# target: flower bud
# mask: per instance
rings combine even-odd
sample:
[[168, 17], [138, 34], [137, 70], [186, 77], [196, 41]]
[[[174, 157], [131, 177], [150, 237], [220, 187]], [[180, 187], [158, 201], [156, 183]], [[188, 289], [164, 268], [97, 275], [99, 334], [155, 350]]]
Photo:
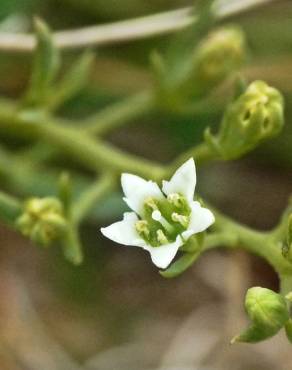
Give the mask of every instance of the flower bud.
[[268, 289], [259, 287], [253, 287], [248, 290], [245, 302], [245, 307], [248, 315], [251, 321], [251, 325], [242, 333], [232, 339], [231, 343], [240, 342], [245, 342], [252, 343], [261, 341], [273, 336], [286, 324], [289, 319], [288, 309], [284, 297]]
[[280, 132], [284, 124], [283, 111], [284, 104], [282, 95], [276, 89], [269, 86], [264, 81], [255, 81], [249, 85], [245, 92], [234, 102], [227, 108], [218, 134], [214, 137], [208, 128], [205, 134], [205, 140], [211, 147], [215, 151], [224, 159], [235, 159], [241, 156], [247, 152], [255, 148], [259, 143], [276, 135]]
[[45, 198], [33, 198], [28, 200], [24, 205], [23, 213], [19, 217], [16, 222], [18, 228], [22, 234], [28, 237], [33, 241], [44, 245], [48, 245], [53, 241], [60, 237], [65, 231], [67, 224], [65, 218], [64, 219], [63, 207], [61, 203], [57, 198], [49, 197]]
[[193, 75], [191, 79], [194, 87], [199, 89], [199, 92], [203, 93], [216, 86], [233, 72], [239, 68], [244, 63], [246, 52], [246, 46], [245, 37], [242, 31], [236, 27], [225, 27], [212, 32], [207, 38], [203, 40], [196, 50], [193, 59]]

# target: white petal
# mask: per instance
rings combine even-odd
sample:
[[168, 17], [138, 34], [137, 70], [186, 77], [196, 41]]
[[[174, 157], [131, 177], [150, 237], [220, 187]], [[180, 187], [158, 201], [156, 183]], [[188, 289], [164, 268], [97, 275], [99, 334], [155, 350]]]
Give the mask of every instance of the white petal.
[[201, 232], [207, 229], [210, 225], [214, 223], [215, 219], [214, 215], [213, 214], [209, 209], [202, 207], [201, 206], [199, 202], [195, 201], [191, 203], [191, 218], [189, 226], [187, 232], [192, 229], [193, 234]]
[[192, 235], [196, 233], [194, 230], [189, 228], [190, 229], [185, 230], [187, 231], [182, 232], [182, 234], [181, 235], [184, 241], [187, 241]]
[[152, 181], [148, 181], [138, 176], [126, 173], [121, 175], [121, 182], [123, 190], [125, 196], [124, 200], [132, 210], [141, 215], [143, 208], [143, 203], [147, 197], [151, 197], [160, 199], [163, 198], [163, 194], [156, 183]]
[[186, 162], [177, 170], [169, 181], [163, 181], [163, 185], [162, 188], [165, 194], [168, 195], [172, 193], [179, 193], [185, 196], [190, 203], [193, 200], [196, 183], [196, 170], [195, 165], [193, 157]]
[[137, 215], [133, 212], [126, 212], [124, 215], [124, 219], [113, 224], [107, 227], [101, 229], [102, 234], [115, 242], [125, 245], [140, 246], [140, 247], [145, 245], [144, 240], [140, 237], [135, 228], [135, 224], [138, 219]]
[[165, 245], [158, 247], [154, 247], [147, 245], [143, 247], [145, 250], [149, 251], [153, 263], [158, 267], [163, 269], [167, 267], [171, 262], [174, 258], [179, 248], [183, 243], [183, 242], [180, 236], [178, 236], [175, 242]]

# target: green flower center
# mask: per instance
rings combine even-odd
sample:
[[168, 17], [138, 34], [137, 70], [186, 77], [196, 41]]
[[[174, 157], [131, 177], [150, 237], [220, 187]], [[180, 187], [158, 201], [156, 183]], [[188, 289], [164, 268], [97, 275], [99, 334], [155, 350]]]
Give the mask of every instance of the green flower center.
[[145, 199], [143, 208], [144, 210], [142, 219], [136, 222], [135, 226], [138, 233], [147, 243], [154, 247], [158, 247], [175, 241], [178, 235], [187, 230], [190, 220], [191, 210], [185, 197], [178, 193], [168, 194], [167, 198], [161, 199], [149, 198]]

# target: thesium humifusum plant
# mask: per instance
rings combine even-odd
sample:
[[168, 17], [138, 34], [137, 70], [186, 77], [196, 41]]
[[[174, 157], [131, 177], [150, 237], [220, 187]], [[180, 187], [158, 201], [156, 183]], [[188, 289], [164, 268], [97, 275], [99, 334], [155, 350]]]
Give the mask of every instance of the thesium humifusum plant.
[[[285, 332], [288, 340], [292, 343], [292, 202], [288, 201], [276, 226], [264, 231], [246, 225], [225, 214], [226, 208], [214, 206], [209, 192], [199, 186], [202, 166], [206, 166], [204, 176], [208, 176], [208, 165], [219, 162], [239, 161], [262, 145], [272, 141], [286, 129], [284, 94], [271, 77], [266, 80], [256, 69], [250, 71], [247, 67], [254, 54], [245, 29], [229, 18], [260, 1], [239, 1], [231, 8], [227, 1], [195, 1], [195, 6], [184, 11], [165, 15], [156, 24], [151, 16], [130, 24], [130, 31], [123, 22], [117, 24], [124, 31], [119, 34], [109, 25], [94, 37], [85, 32], [69, 42], [63, 33], [54, 34], [46, 23], [38, 18], [34, 18], [34, 34], [23, 38], [23, 45], [17, 43], [17, 36], [10, 47], [12, 51], [32, 51], [30, 76], [18, 99], [0, 97], [0, 220], [37, 246], [60, 249], [65, 260], [77, 269], [84, 263], [84, 246], [80, 236], [81, 224], [90, 218], [95, 227], [97, 244], [98, 237], [106, 246], [110, 239], [121, 254], [127, 248], [139, 247], [146, 264], [152, 263], [160, 279], [175, 278], [196, 267], [196, 262], [205, 252], [222, 247], [231, 250], [242, 249], [261, 258], [273, 268], [279, 280], [279, 290], [256, 286], [250, 287], [246, 293], [244, 308], [250, 320], [249, 326], [229, 340], [232, 344], [240, 342], [255, 343], [271, 338], [281, 331]], [[94, 105], [94, 111], [87, 115], [88, 107], [77, 118], [67, 113], [66, 109], [90, 82], [95, 63], [94, 52], [87, 49], [96, 45], [147, 37], [176, 30], [176, 34], [168, 36], [166, 43], [149, 51], [147, 87], [131, 96], [119, 98], [111, 97], [100, 107]], [[106, 137], [129, 123], [143, 125], [147, 122], [163, 121], [155, 130], [158, 152], [149, 145], [144, 157], [140, 144], [145, 139], [143, 135], [133, 135], [134, 152], [120, 148], [115, 136]], [[188, 144], [181, 151], [178, 145], [169, 156], [162, 148], [173, 123], [182, 126], [172, 136], [183, 136]], [[63, 63], [62, 48], [79, 48], [85, 45], [86, 49], [67, 63]], [[182, 120], [197, 126], [195, 135], [191, 140]], [[102, 205], [106, 211], [117, 206], [108, 218], [103, 210], [96, 218], [96, 210]], [[150, 19], [153, 23], [153, 31], [142, 29]], [[2, 41], [0, 29], [0, 50], [9, 47]], [[173, 120], [165, 130], [165, 123], [168, 119]], [[228, 200], [228, 188], [224, 198]], [[175, 20], [181, 23], [173, 25]], [[114, 206], [110, 198], [116, 201]]]

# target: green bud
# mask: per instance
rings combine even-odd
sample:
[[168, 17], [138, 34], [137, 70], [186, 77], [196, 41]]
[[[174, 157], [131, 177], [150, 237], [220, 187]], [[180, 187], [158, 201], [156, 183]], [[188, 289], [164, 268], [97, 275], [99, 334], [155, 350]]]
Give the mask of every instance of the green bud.
[[248, 290], [245, 302], [245, 307], [248, 315], [251, 321], [251, 325], [242, 333], [232, 339], [231, 343], [240, 342], [245, 342], [252, 343], [261, 341], [273, 336], [286, 324], [289, 319], [289, 315], [286, 303], [284, 297], [268, 289], [259, 287], [253, 287]]
[[225, 27], [214, 31], [204, 39], [195, 51], [193, 62], [193, 75], [191, 78], [194, 87], [199, 87], [200, 92], [205, 92], [217, 85], [243, 64], [246, 54], [246, 43], [244, 34], [238, 27]]
[[282, 95], [276, 89], [269, 86], [264, 81], [255, 81], [249, 85], [245, 92], [234, 102], [228, 107], [224, 115], [218, 134], [214, 137], [207, 128], [205, 135], [206, 143], [224, 159], [235, 159], [252, 150], [261, 142], [277, 135], [281, 130], [284, 124], [283, 111], [284, 104]]
[[45, 198], [33, 198], [28, 200], [24, 205], [23, 212], [19, 217], [16, 222], [17, 227], [23, 235], [28, 237], [33, 241], [44, 245], [48, 245], [53, 241], [57, 239], [63, 235], [67, 227], [67, 223], [64, 217], [63, 207], [61, 202], [56, 198], [49, 197]]

